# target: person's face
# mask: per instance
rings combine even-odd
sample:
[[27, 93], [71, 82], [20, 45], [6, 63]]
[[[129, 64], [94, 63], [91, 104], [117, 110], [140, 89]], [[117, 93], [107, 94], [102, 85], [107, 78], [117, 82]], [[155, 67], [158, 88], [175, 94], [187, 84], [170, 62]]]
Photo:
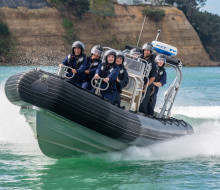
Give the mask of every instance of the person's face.
[[92, 59], [99, 59], [100, 58], [100, 54], [94, 54], [93, 52], [92, 57]]
[[158, 66], [161, 67], [163, 66], [164, 62], [164, 60], [163, 59], [159, 59], [158, 62]]
[[151, 53], [150, 49], [144, 49], [144, 57], [150, 56], [151, 54]]
[[117, 65], [121, 65], [123, 61], [123, 58], [121, 57], [117, 57], [116, 59], [116, 63]]
[[77, 47], [75, 47], [74, 49], [74, 53], [77, 57], [78, 56], [81, 54], [81, 48]]
[[107, 62], [110, 64], [114, 62], [115, 60], [115, 59], [114, 55], [108, 55], [107, 58]]

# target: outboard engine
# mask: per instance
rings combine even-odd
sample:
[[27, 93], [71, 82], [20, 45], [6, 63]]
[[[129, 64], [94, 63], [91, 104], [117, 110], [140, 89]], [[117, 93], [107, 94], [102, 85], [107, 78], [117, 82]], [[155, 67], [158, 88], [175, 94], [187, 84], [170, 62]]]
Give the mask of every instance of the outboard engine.
[[178, 51], [176, 47], [166, 44], [162, 42], [156, 41], [157, 40], [153, 41], [152, 40], [152, 44], [154, 48], [156, 51], [156, 52], [170, 56], [175, 56], [177, 55], [177, 51]]

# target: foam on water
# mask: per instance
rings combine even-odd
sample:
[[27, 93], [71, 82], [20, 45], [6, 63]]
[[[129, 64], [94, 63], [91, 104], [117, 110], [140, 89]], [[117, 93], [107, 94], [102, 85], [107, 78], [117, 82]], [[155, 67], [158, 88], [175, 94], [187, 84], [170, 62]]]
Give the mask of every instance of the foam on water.
[[106, 158], [110, 158], [113, 160], [175, 160], [195, 157], [206, 156], [211, 156], [220, 157], [220, 151], [219, 147], [220, 141], [220, 129], [219, 122], [207, 122], [202, 125], [194, 134], [187, 136], [182, 137], [174, 140], [166, 141], [145, 147], [137, 147], [133, 146], [123, 151], [115, 153], [110, 153], [106, 155], [102, 155]]
[[220, 106], [209, 107], [203, 106], [205, 107], [199, 106], [201, 107], [177, 107], [174, 109], [177, 116], [178, 114], [187, 116], [191, 118], [195, 118], [198, 122], [201, 118], [205, 118], [204, 122], [200, 123], [200, 121], [197, 125], [193, 126], [195, 133], [191, 135], [184, 136], [173, 140], [165, 141], [145, 147], [138, 147], [134, 146], [127, 149], [123, 151], [115, 153], [110, 153], [106, 155], [102, 155], [106, 158], [109, 158], [115, 160], [173, 160], [204, 156], [207, 157], [212, 156], [216, 157], [220, 157], [220, 147], [219, 149], [220, 141]]
[[212, 119], [220, 119], [220, 106], [196, 106], [198, 107], [192, 106], [188, 106], [190, 107], [174, 107], [172, 111], [175, 114], [173, 115], [178, 115], [178, 114], [187, 116], [193, 118], [197, 118], [197, 119], [201, 118]]
[[24, 117], [19, 114], [19, 107], [14, 105], [9, 102], [5, 95], [4, 90], [4, 84], [0, 85], [0, 101], [1, 99], [0, 106], [0, 138], [1, 150], [6, 149], [4, 150], [13, 154], [23, 154], [38, 155], [42, 155], [39, 148], [36, 140], [34, 137], [33, 133], [30, 128], [26, 122]]
[[19, 107], [14, 105], [9, 102], [5, 95], [3, 86], [1, 86], [0, 89], [0, 97], [1, 101], [0, 114], [1, 115], [0, 124], [1, 131], [0, 136], [0, 141], [5, 141], [13, 143], [14, 142], [20, 143], [20, 142], [24, 143], [25, 142], [32, 142], [33, 140], [33, 135], [31, 130], [27, 123], [25, 122], [25, 118], [20, 115], [19, 112], [20, 108]]

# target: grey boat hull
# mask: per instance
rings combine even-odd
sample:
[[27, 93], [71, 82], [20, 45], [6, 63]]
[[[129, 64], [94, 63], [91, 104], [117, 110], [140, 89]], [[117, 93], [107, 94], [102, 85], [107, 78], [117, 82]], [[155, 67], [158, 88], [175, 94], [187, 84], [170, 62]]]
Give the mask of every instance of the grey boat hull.
[[40, 148], [44, 154], [50, 157], [57, 158], [77, 156], [84, 154], [109, 152], [122, 150], [131, 145], [144, 146], [164, 140], [175, 138], [193, 133], [193, 128], [187, 123], [181, 120], [171, 119], [164, 119], [145, 117], [137, 113], [130, 112], [120, 108], [91, 93], [72, 85], [53, 74], [38, 70], [34, 70], [16, 74], [8, 79], [5, 86], [5, 92], [8, 99], [13, 103], [21, 107], [21, 113], [25, 116], [27, 121], [31, 127], [38, 141]]

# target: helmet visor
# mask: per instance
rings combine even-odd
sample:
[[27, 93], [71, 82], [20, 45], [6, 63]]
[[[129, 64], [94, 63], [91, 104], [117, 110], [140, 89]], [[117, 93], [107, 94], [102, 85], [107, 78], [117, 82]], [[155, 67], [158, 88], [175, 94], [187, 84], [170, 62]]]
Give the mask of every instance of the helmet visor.
[[139, 52], [131, 52], [130, 54], [133, 56], [138, 57], [142, 54]]
[[156, 57], [155, 61], [158, 63], [158, 62], [162, 62], [165, 63], [166, 61], [166, 59], [162, 58], [158, 57], [160, 58]]
[[144, 44], [143, 49], [147, 49], [151, 50], [152, 48], [152, 46], [150, 45], [145, 45]]
[[92, 49], [91, 53], [96, 55], [101, 56], [102, 55], [102, 51], [101, 51], [97, 49]]

